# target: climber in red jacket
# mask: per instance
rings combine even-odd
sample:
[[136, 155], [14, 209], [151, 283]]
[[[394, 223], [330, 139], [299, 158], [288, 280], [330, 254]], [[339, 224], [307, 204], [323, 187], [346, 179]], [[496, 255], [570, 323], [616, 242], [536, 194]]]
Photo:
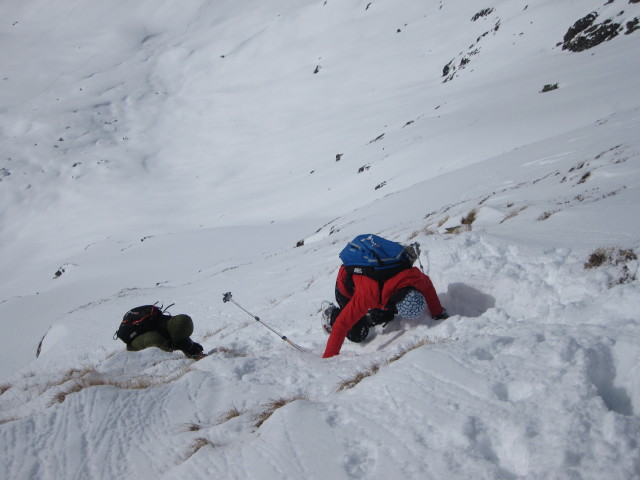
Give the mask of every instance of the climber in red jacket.
[[405, 318], [420, 318], [424, 313], [426, 304], [432, 317], [437, 320], [448, 319], [447, 312], [442, 306], [430, 278], [415, 266], [401, 271], [394, 276], [381, 283], [365, 275], [349, 274], [343, 264], [339, 270], [336, 283], [336, 301], [340, 307], [330, 304], [323, 308], [323, 328], [329, 335], [323, 358], [331, 357], [339, 354], [345, 338], [357, 343], [366, 340], [370, 326], [386, 323], [394, 318], [396, 313]]

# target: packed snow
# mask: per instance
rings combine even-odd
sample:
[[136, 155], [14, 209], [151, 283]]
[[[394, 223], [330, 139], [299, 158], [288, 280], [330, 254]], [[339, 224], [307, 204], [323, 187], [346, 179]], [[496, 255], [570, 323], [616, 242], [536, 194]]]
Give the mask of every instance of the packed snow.
[[[640, 479], [640, 297], [639, 293], [640, 117], [640, 4], [632, 0], [528, 1], [294, 0], [74, 1], [1, 2], [0, 175], [0, 479], [389, 479]], [[430, 276], [450, 317], [444, 321], [399, 319], [377, 328], [362, 345], [346, 342], [339, 356], [321, 359], [327, 339], [320, 326], [321, 301], [332, 300], [341, 247], [361, 233], [375, 233], [397, 242], [421, 244], [420, 267]], [[156, 302], [195, 319], [194, 338], [210, 355], [197, 361], [153, 348], [133, 353], [112, 337], [127, 309]], [[577, 37], [565, 37], [575, 24], [584, 26]], [[237, 303], [222, 302], [227, 291]]]

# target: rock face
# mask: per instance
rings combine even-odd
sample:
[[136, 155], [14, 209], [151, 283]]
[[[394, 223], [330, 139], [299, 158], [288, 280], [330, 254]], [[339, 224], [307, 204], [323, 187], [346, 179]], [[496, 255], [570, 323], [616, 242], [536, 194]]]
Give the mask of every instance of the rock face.
[[[629, 34], [639, 29], [640, 18], [636, 17], [629, 20], [623, 26], [623, 21], [612, 18], [607, 18], [597, 23], [600, 14], [594, 11], [575, 22], [568, 30], [564, 37], [562, 44], [562, 49], [574, 52], [580, 52], [594, 47], [606, 41], [611, 40], [620, 34], [626, 28], [625, 34]], [[616, 17], [621, 17], [626, 12], [622, 11]], [[630, 3], [638, 3], [639, 0], [630, 0]]]
[[476, 13], [469, 21], [475, 22], [482, 20], [489, 23], [489, 28], [476, 38], [475, 42], [469, 46], [465, 52], [461, 52], [458, 56], [453, 58], [443, 69], [442, 74], [444, 78], [443, 83], [449, 82], [458, 76], [459, 72], [467, 67], [470, 63], [473, 57], [478, 55], [481, 50], [479, 45], [484, 38], [490, 35], [496, 35], [500, 28], [501, 24], [500, 18], [494, 8], [485, 8]]
[[594, 23], [598, 17], [597, 12], [592, 12], [574, 23], [565, 34], [562, 49], [577, 52], [583, 51], [594, 47], [617, 36], [623, 28], [621, 24], [615, 22], [611, 19], [607, 19], [600, 23]]

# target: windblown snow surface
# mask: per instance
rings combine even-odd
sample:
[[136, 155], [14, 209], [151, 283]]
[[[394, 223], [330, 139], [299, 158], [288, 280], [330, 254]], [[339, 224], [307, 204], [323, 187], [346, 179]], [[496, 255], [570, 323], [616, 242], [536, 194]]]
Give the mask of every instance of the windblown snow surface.
[[[640, 181], [640, 6], [636, 0], [488, 0], [484, 2], [439, 0], [195, 0], [171, 1], [25, 0], [0, 3], [0, 250], [0, 478], [7, 479], [616, 479], [640, 479], [640, 301], [638, 276]], [[361, 232], [422, 244], [420, 261], [452, 317], [442, 322], [397, 320], [376, 330], [363, 345], [346, 342], [339, 357], [320, 359], [327, 339], [320, 328], [320, 304], [332, 298], [341, 247]], [[129, 354], [113, 334], [128, 308], [157, 301], [195, 319], [194, 336], [211, 355], [199, 361], [154, 349]], [[221, 300], [226, 291], [249, 313]], [[301, 353], [279, 338], [283, 335], [306, 350]]]

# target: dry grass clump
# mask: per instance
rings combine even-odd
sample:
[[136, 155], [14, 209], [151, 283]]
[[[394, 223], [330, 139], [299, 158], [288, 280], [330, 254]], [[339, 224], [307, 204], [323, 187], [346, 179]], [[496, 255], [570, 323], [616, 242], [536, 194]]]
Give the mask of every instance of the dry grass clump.
[[229, 355], [233, 357], [247, 357], [250, 355], [248, 354], [239, 350], [226, 347], [215, 347], [211, 352], [211, 354], [216, 353], [221, 353]]
[[204, 341], [216, 335], [222, 331], [227, 327], [225, 326], [224, 326], [214, 330], [207, 330], [204, 335], [203, 337], [203, 341]]
[[555, 213], [557, 212], [555, 211], [545, 211], [539, 216], [537, 218], [538, 221], [543, 221], [547, 219]]
[[46, 390], [55, 387], [65, 387], [54, 395], [52, 403], [62, 403], [68, 395], [79, 392], [86, 388], [97, 386], [111, 386], [122, 389], [129, 390], [142, 390], [156, 386], [170, 383], [178, 379], [190, 371], [189, 367], [187, 366], [177, 370], [167, 377], [154, 377], [147, 375], [132, 378], [126, 377], [113, 377], [109, 375], [101, 374], [91, 367], [87, 367], [83, 370], [73, 369], [69, 370], [60, 380], [51, 382], [47, 385]]
[[605, 248], [604, 246], [593, 251], [584, 265], [584, 269], [589, 269], [599, 267], [605, 264], [618, 265], [624, 264], [632, 261], [637, 260], [637, 256], [632, 249], [616, 249], [612, 247]]
[[294, 401], [299, 400], [308, 400], [308, 396], [301, 394], [288, 397], [282, 397], [278, 399], [271, 400], [262, 406], [266, 408], [264, 410], [254, 416], [255, 423], [255, 427], [258, 428], [278, 409]]
[[219, 424], [224, 423], [234, 418], [241, 416], [246, 411], [240, 410], [234, 405], [232, 405], [227, 412], [220, 417]]
[[445, 233], [450, 234], [458, 234], [463, 232], [467, 232], [472, 230], [472, 225], [475, 221], [477, 217], [478, 210], [474, 208], [470, 211], [464, 216], [460, 220], [461, 224], [453, 227], [449, 227], [445, 229]]
[[636, 275], [630, 271], [627, 263], [637, 260], [637, 254], [631, 249], [617, 249], [613, 247], [602, 247], [593, 251], [590, 255], [588, 259], [584, 264], [584, 269], [591, 269], [600, 267], [604, 265], [608, 265], [615, 266], [620, 268], [620, 273], [618, 278], [610, 282], [610, 286], [628, 283], [636, 280]]
[[478, 213], [477, 209], [473, 209], [465, 216], [461, 218], [461, 224], [464, 225], [471, 226], [474, 222], [476, 220], [477, 214]]
[[501, 224], [510, 219], [513, 218], [519, 214], [519, 213], [528, 208], [526, 205], [516, 209], [513, 209], [506, 214], [505, 218], [501, 220]]
[[193, 432], [198, 431], [202, 429], [202, 426], [196, 423], [186, 423], [188, 424], [184, 424], [183, 427], [186, 431]]
[[379, 363], [373, 363], [367, 368], [363, 370], [357, 371], [352, 378], [343, 380], [340, 382], [336, 388], [336, 391], [341, 391], [355, 387], [359, 383], [364, 379], [375, 374], [379, 371], [380, 365]]
[[610, 262], [611, 256], [611, 249], [599, 248], [590, 254], [589, 259], [585, 262], [584, 267], [586, 269], [590, 269], [599, 267], [606, 263]]
[[76, 393], [82, 390], [85, 387], [81, 383], [77, 382], [73, 382], [73, 384], [69, 386], [64, 390], [57, 393], [54, 397], [54, 402], [59, 403], [63, 403], [67, 396], [72, 393]]
[[410, 351], [428, 344], [434, 344], [438, 342], [432, 340], [427, 337], [425, 337], [410, 344], [404, 347], [400, 350], [390, 356], [387, 360], [387, 364], [393, 363], [401, 358]]
[[217, 445], [210, 440], [206, 438], [202, 437], [198, 437], [189, 444], [187, 453], [185, 455], [183, 461], [187, 460], [197, 453], [201, 448], [208, 446], [216, 447]]
[[[364, 379], [375, 374], [379, 371], [381, 364], [379, 363], [373, 363], [366, 369], [357, 371], [352, 377], [341, 381], [336, 388], [336, 391], [341, 391], [355, 387], [359, 383]], [[427, 345], [443, 343], [447, 342], [447, 339], [443, 339], [433, 340], [427, 337], [425, 337], [414, 342], [404, 347], [399, 351], [391, 355], [386, 361], [387, 365], [396, 361], [403, 357], [407, 353], [417, 348]]]

